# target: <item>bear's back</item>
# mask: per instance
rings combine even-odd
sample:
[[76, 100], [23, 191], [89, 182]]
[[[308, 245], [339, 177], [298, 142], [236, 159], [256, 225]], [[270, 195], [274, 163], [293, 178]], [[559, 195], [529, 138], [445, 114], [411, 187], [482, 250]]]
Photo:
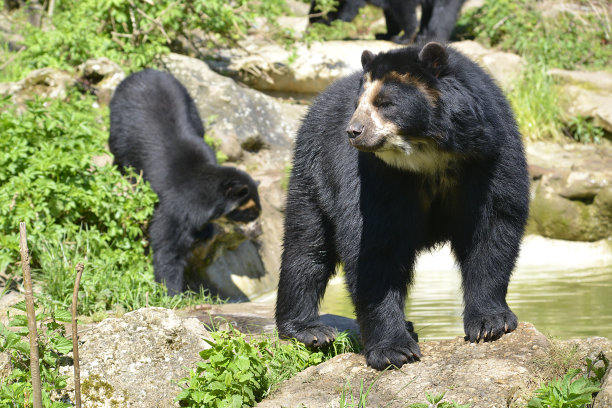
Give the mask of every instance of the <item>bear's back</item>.
[[216, 164], [216, 159], [213, 150], [203, 141], [204, 129], [194, 103], [183, 85], [170, 74], [150, 69], [146, 69], [129, 76], [118, 86], [110, 104], [111, 115], [110, 120], [111, 124], [109, 142], [110, 149], [115, 156], [115, 163], [121, 166], [131, 166], [137, 171], [142, 170], [146, 179], [154, 179], [160, 170], [171, 171], [168, 167], [174, 162], [187, 166], [200, 162]]

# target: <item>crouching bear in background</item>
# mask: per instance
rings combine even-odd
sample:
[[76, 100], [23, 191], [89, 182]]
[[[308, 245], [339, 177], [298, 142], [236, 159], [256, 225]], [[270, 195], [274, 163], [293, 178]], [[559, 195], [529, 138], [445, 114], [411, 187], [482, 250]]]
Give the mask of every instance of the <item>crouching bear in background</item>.
[[314, 101], [298, 133], [286, 207], [284, 245], [276, 309], [277, 328], [282, 336], [295, 338], [309, 346], [325, 346], [335, 338], [335, 331], [318, 320], [318, 306], [337, 263], [342, 262], [360, 328], [367, 363], [378, 370], [419, 360], [421, 354], [404, 321], [404, 309], [407, 286], [412, 283], [415, 258], [419, 252], [449, 241], [461, 270], [464, 296], [464, 325], [467, 341], [494, 341], [517, 327], [517, 319], [505, 301], [509, 279], [516, 260], [528, 213], [528, 175], [522, 141], [510, 108], [501, 91], [484, 71], [456, 50], [431, 41], [423, 47], [409, 47], [375, 55], [366, 50], [361, 57], [363, 71], [344, 78], [333, 84]]
[[159, 202], [155, 209], [149, 234], [153, 255], [155, 280], [166, 284], [169, 294], [173, 295], [184, 290], [184, 273], [189, 253], [197, 234], [203, 230], [210, 221], [222, 217], [235, 221], [248, 222], [257, 218], [261, 210], [256, 184], [248, 174], [235, 168], [218, 165], [214, 151], [203, 141], [204, 129], [194, 102], [184, 87], [170, 74], [149, 69], [131, 75], [119, 84], [110, 103], [110, 133], [109, 144], [115, 163], [121, 168], [129, 166], [141, 172], [158, 196]]

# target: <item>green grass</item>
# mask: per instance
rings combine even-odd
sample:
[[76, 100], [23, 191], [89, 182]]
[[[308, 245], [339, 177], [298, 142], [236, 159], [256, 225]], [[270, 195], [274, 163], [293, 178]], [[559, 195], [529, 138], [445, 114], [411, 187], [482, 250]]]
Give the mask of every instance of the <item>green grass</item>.
[[483, 6], [468, 11], [460, 17], [454, 34], [460, 38], [472, 38], [486, 45], [517, 53], [533, 63], [568, 69], [584, 68], [591, 69], [610, 69], [612, 58], [612, 23], [608, 3], [604, 0], [552, 1], [546, 3], [536, 0], [485, 0]]
[[551, 77], [547, 74], [545, 65], [534, 64], [526, 67], [522, 74], [517, 80], [508, 94], [508, 98], [514, 111], [520, 130], [524, 137], [530, 140], [560, 140], [565, 137], [563, 130], [564, 126], [559, 105], [559, 96], [557, 87]]

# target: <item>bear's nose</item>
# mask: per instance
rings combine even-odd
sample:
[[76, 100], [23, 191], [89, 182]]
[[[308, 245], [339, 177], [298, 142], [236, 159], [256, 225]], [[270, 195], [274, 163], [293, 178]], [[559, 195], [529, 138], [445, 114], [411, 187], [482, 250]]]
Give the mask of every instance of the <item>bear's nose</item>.
[[351, 121], [346, 129], [348, 134], [349, 138], [353, 139], [357, 137], [362, 133], [364, 129], [364, 125], [362, 123], [355, 121]]

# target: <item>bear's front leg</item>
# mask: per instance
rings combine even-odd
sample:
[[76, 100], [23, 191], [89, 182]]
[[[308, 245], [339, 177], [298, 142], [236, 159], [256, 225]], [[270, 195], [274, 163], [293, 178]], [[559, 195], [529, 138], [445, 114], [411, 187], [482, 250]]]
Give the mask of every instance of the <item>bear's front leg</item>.
[[368, 365], [378, 370], [382, 370], [390, 366], [398, 368], [407, 363], [418, 361], [422, 355], [412, 332], [413, 328], [412, 323], [405, 321], [404, 311], [405, 299], [408, 281], [411, 275], [411, 269], [392, 264], [389, 260], [393, 256], [381, 256], [377, 257], [362, 258], [354, 270], [347, 265], [346, 276], [356, 309], [357, 319], [360, 327], [366, 360]]
[[282, 257], [275, 315], [279, 335], [284, 338], [294, 338], [308, 346], [324, 347], [332, 343], [337, 334], [335, 329], [323, 324], [319, 318], [319, 303], [324, 295], [327, 283], [336, 266], [337, 256], [333, 245], [331, 229], [315, 204], [311, 202], [304, 191], [296, 189], [290, 189], [286, 207], [284, 246]]

